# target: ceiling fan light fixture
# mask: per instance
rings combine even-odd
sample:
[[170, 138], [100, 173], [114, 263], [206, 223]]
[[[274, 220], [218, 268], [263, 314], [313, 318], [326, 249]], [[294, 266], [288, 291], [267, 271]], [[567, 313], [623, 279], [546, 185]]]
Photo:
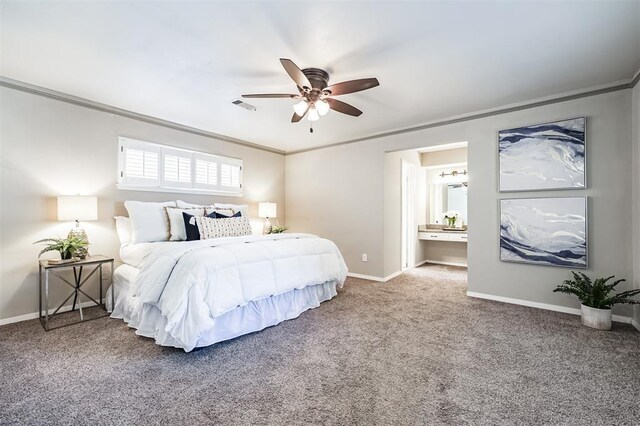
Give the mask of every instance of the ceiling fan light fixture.
[[312, 122], [317, 121], [319, 120], [320, 116], [317, 109], [314, 107], [310, 107], [309, 110], [307, 117], [308, 115], [308, 120]]
[[[285, 58], [280, 58], [281, 64], [286, 72], [296, 85], [297, 93], [246, 94], [242, 95], [243, 98], [294, 99], [293, 109], [294, 113], [291, 119], [291, 123], [299, 123], [306, 115], [309, 121], [313, 123], [332, 110], [353, 117], [359, 117], [363, 112], [347, 103], [334, 98], [332, 96], [345, 95], [370, 89], [379, 86], [377, 78], [368, 78], [345, 81], [329, 85], [329, 72], [318, 68], [310, 68], [300, 69], [292, 60]], [[312, 125], [310, 130], [313, 134]]]
[[306, 100], [300, 100], [302, 101], [296, 103], [293, 105], [293, 109], [296, 114], [300, 116], [303, 116], [306, 111], [308, 107]]
[[315, 107], [320, 116], [324, 116], [325, 115], [329, 112], [330, 108], [329, 104], [325, 101], [323, 100], [319, 100], [315, 102]]

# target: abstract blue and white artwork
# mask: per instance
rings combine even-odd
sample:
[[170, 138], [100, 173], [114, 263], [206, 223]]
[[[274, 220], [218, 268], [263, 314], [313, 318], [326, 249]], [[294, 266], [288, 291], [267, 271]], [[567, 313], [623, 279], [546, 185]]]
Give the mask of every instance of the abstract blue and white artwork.
[[577, 268], [587, 268], [587, 197], [568, 197], [559, 198], [500, 199], [501, 211], [500, 236], [500, 259], [504, 261]]
[[568, 189], [581, 189], [586, 187], [585, 168], [585, 128], [586, 118], [578, 118], [499, 131], [499, 191], [514, 191]]

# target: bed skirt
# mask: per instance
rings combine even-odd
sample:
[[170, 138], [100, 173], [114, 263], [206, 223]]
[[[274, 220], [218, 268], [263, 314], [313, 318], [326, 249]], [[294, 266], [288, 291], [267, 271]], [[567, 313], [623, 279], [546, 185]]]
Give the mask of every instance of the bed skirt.
[[[299, 289], [295, 289], [283, 294], [255, 301], [227, 312], [216, 318], [211, 328], [201, 333], [195, 347], [204, 347], [263, 329], [297, 317], [306, 310], [319, 307], [322, 302], [330, 299], [337, 295], [337, 282], [331, 282]], [[157, 344], [164, 346], [170, 346], [184, 349], [176, 339], [166, 331], [167, 318], [163, 316], [158, 308], [152, 305], [146, 305], [143, 310], [143, 314], [135, 318], [131, 318], [132, 305], [130, 287], [129, 283], [135, 279], [139, 270], [128, 265], [122, 265], [115, 270], [113, 285], [116, 289], [115, 304], [111, 317], [125, 320], [128, 325], [136, 330], [136, 334], [154, 339]], [[110, 287], [107, 299], [110, 305]]]

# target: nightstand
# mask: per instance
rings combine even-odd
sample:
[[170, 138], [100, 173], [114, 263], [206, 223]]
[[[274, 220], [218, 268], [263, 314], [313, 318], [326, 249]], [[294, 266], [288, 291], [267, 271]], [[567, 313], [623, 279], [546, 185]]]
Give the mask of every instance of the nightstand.
[[[78, 323], [85, 321], [82, 309], [81, 295], [83, 295], [97, 306], [102, 306], [108, 314], [86, 320], [87, 321], [104, 317], [109, 316], [106, 306], [100, 303], [103, 299], [103, 265], [110, 264], [110, 283], [113, 283], [113, 273], [114, 259], [106, 256], [95, 255], [75, 262], [60, 264], [50, 264], [48, 260], [39, 260], [39, 317], [43, 326], [46, 331]], [[49, 314], [49, 288], [50, 274], [56, 277], [64, 283], [70, 286], [73, 290], [71, 294], [58, 306], [52, 314]], [[73, 295], [74, 299], [71, 311], [75, 311], [77, 303], [80, 315], [80, 320], [73, 323], [67, 323], [63, 325], [51, 328], [49, 322], [69, 300]], [[85, 293], [81, 287], [99, 270], [100, 290], [99, 302]], [[73, 269], [74, 283], [72, 283], [57, 272], [65, 270]], [[113, 309], [115, 302], [114, 291], [112, 288], [111, 297], [111, 305]], [[93, 268], [83, 279], [84, 268], [88, 269]], [[44, 298], [44, 313], [43, 310], [43, 296]]]

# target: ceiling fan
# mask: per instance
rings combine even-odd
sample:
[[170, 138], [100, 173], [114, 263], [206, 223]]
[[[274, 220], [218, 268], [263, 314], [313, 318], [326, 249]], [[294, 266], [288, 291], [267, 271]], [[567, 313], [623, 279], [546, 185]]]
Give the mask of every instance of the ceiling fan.
[[376, 78], [369, 78], [346, 81], [328, 86], [329, 75], [326, 71], [316, 68], [306, 68], [301, 70], [294, 62], [289, 59], [281, 58], [280, 61], [285, 70], [297, 85], [298, 94], [252, 94], [242, 95], [243, 98], [278, 98], [299, 99], [301, 100], [293, 105], [294, 113], [291, 120], [292, 124], [298, 122], [306, 115], [309, 121], [313, 122], [319, 120], [320, 116], [324, 116], [331, 109], [341, 113], [357, 117], [363, 112], [349, 104], [333, 98], [335, 96], [352, 93], [376, 87], [380, 84]]

